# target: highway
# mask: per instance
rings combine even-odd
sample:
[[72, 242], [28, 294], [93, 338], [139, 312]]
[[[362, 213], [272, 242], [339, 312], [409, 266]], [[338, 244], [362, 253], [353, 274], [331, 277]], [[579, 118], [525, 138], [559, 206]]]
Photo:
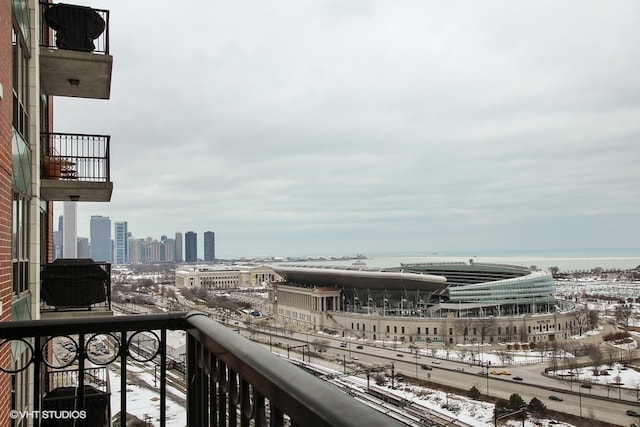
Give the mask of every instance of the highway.
[[[485, 395], [488, 391], [491, 396], [508, 400], [513, 393], [519, 394], [526, 403], [535, 397], [542, 401], [547, 408], [557, 411], [605, 421], [616, 425], [627, 426], [639, 419], [627, 415], [626, 410], [631, 409], [640, 410], [640, 405], [635, 403], [636, 391], [594, 385], [592, 389], [582, 389], [575, 383], [542, 375], [546, 364], [521, 365], [504, 368], [510, 372], [510, 376], [481, 375], [482, 368], [457, 361], [438, 359], [429, 356], [421, 355], [416, 359], [414, 354], [402, 349], [385, 348], [363, 345], [363, 349], [357, 349], [355, 342], [348, 342], [346, 349], [340, 346], [346, 339], [324, 335], [318, 335], [296, 332], [273, 334], [261, 330], [255, 335], [261, 337], [260, 342], [268, 346], [265, 342], [271, 339], [271, 350], [286, 355], [288, 346], [298, 346], [302, 343], [309, 343], [312, 347], [314, 339], [328, 340], [329, 344], [326, 352], [322, 358], [312, 357], [312, 363], [331, 365], [340, 369], [340, 361], [372, 366], [393, 363], [396, 374], [412, 377], [442, 385], [459, 388], [461, 384], [465, 385], [464, 393], [474, 385]], [[563, 401], [555, 401], [548, 399], [552, 394], [561, 397]], [[433, 370], [425, 370], [420, 367], [424, 364], [431, 366]], [[517, 376], [523, 377], [523, 382], [512, 380]], [[249, 334], [242, 330], [243, 335], [249, 337]], [[328, 359], [335, 359], [331, 363]]]

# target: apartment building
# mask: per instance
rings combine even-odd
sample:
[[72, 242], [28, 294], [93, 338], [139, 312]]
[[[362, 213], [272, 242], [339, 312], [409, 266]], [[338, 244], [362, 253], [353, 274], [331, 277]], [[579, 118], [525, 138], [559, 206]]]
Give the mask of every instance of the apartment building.
[[[110, 178], [109, 157], [110, 136], [73, 133], [73, 129], [65, 129], [63, 133], [54, 128], [54, 100], [58, 97], [73, 97], [80, 103], [110, 97], [113, 58], [110, 54], [108, 37], [109, 11], [67, 4], [40, 3], [32, 0], [1, 0], [0, 5], [0, 165], [3, 169], [0, 178], [0, 321], [4, 322], [68, 316], [92, 316], [110, 314], [108, 266], [78, 261], [53, 260], [53, 202], [110, 202], [113, 186]], [[42, 350], [25, 341], [13, 340], [0, 343], [0, 418], [3, 424], [10, 420], [13, 425], [27, 425], [32, 419], [11, 420], [10, 409], [22, 410], [33, 409], [35, 379], [44, 380], [41, 397], [50, 392], [47, 373], [34, 371], [32, 360], [33, 352]], [[59, 275], [51, 273], [73, 270], [76, 278], [86, 277], [82, 273], [95, 268], [99, 269], [100, 280], [95, 283], [97, 294], [92, 297], [68, 288], [71, 283], [62, 283]]]

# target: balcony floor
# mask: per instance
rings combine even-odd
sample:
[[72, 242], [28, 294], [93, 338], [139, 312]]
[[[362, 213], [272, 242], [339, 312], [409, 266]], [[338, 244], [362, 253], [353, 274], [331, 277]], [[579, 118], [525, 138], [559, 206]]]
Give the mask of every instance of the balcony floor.
[[[42, 47], [40, 51], [41, 75], [43, 90], [49, 95], [87, 98], [96, 99], [109, 99], [110, 95], [113, 57], [109, 55], [104, 55], [60, 49], [53, 49]], [[79, 81], [77, 85], [70, 85], [70, 79]]]
[[44, 200], [51, 201], [71, 201], [71, 200], [83, 202], [110, 202], [113, 190], [113, 182], [87, 182], [70, 180], [68, 181], [63, 180], [41, 179], [40, 197]]

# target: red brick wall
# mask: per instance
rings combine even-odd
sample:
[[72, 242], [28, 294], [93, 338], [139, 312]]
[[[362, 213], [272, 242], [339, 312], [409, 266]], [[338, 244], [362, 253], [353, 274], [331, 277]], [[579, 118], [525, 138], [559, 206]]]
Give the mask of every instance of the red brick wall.
[[[12, 9], [10, 0], [0, 0], [0, 83], [2, 87], [2, 100], [0, 100], [0, 300], [2, 307], [0, 315], [0, 321], [9, 321], [11, 316], [12, 280], [11, 234], [12, 212], [12, 164], [11, 160], [12, 146], [11, 140], [12, 118], [12, 54], [11, 30], [12, 24]], [[0, 425], [8, 425], [10, 420], [8, 415], [10, 407], [10, 376], [4, 373], [0, 373]], [[9, 346], [5, 345], [0, 352], [0, 365], [9, 367]]]

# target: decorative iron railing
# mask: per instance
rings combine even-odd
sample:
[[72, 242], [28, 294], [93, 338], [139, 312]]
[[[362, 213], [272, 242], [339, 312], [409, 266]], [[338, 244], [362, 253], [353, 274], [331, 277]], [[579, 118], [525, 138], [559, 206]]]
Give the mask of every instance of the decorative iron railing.
[[[106, 366], [110, 364], [119, 365], [120, 383], [120, 425], [126, 425], [127, 393], [129, 386], [129, 369], [132, 364], [148, 362], [154, 364], [154, 379], [159, 378], [159, 426], [167, 426], [167, 372], [171, 365], [167, 352], [167, 332], [173, 330], [184, 330], [187, 334], [185, 361], [186, 365], [186, 416], [188, 426], [368, 426], [394, 426], [402, 424], [353, 398], [345, 392], [274, 355], [264, 348], [242, 337], [201, 313], [169, 313], [110, 317], [95, 317], [79, 320], [69, 318], [33, 321], [0, 322], [0, 352], [21, 352], [11, 358], [0, 357], [0, 372], [13, 373], [35, 367], [37, 374], [33, 376], [33, 396], [43, 396], [51, 391], [51, 380], [46, 380], [51, 371], [77, 366], [75, 411], [87, 411], [90, 395], [86, 365]], [[50, 408], [37, 398], [30, 410], [37, 411]], [[149, 339], [157, 338], [158, 345], [143, 345]], [[40, 425], [36, 418], [33, 425]]]
[[41, 177], [47, 179], [98, 182], [110, 182], [110, 136], [102, 135], [47, 133], [41, 133], [41, 139], [42, 154], [41, 161]]

